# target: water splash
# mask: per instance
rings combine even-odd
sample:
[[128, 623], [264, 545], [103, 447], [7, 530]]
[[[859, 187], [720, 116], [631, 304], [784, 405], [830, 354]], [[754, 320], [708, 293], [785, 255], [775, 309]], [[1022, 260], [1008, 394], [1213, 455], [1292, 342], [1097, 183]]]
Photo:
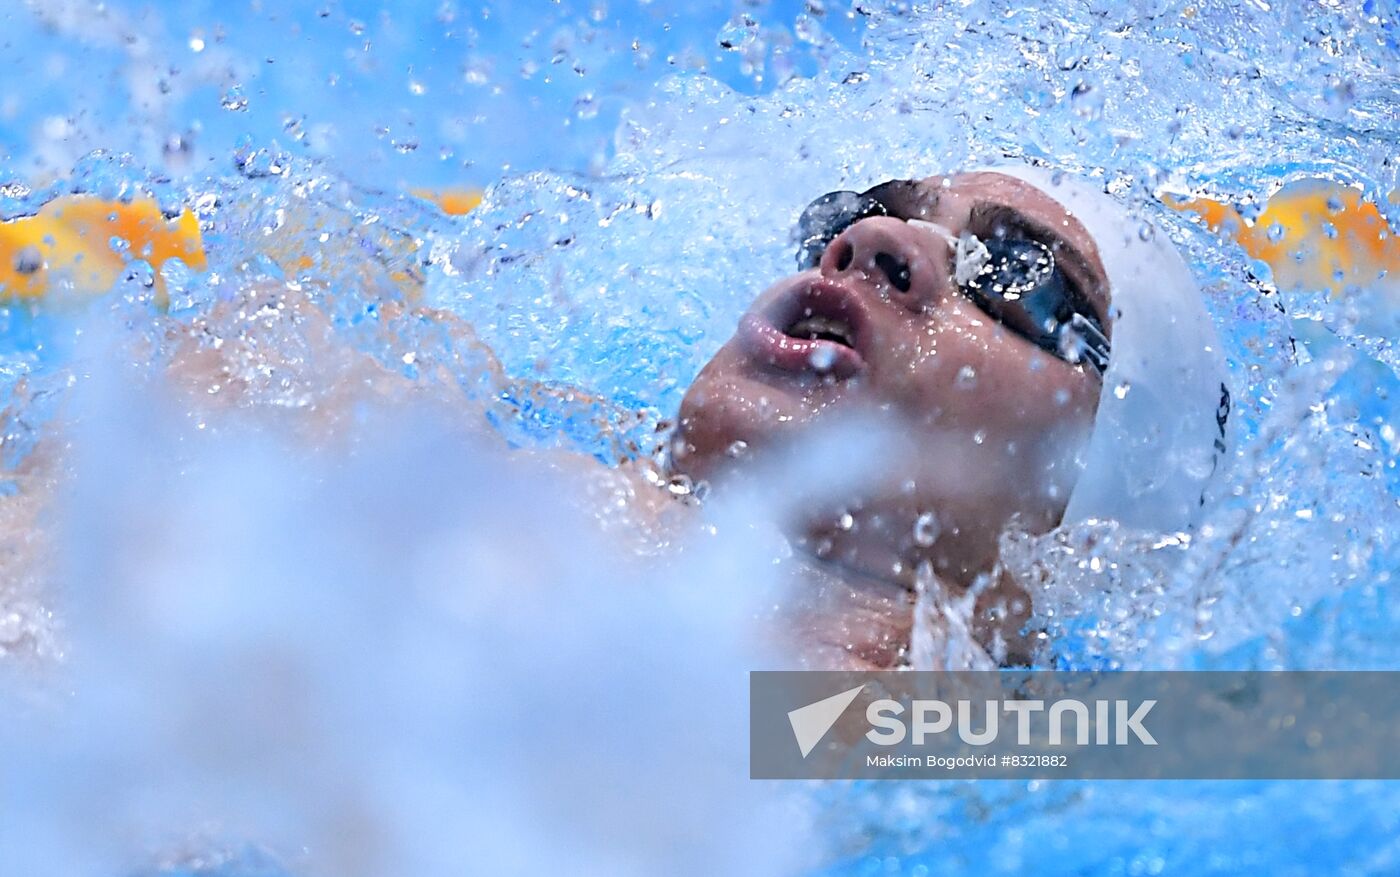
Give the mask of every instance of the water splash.
[[[346, 790], [392, 834], [382, 848], [432, 868], [473, 851], [427, 828], [453, 790], [430, 781], [439, 772], [486, 796], [513, 786], [482, 757], [483, 774], [463, 774], [460, 741], [446, 734], [395, 750], [385, 716], [408, 715], [427, 727], [479, 729], [467, 703], [439, 692], [487, 684], [459, 656], [523, 667], [541, 656], [609, 704], [611, 671], [650, 691], [666, 687], [640, 673], [665, 654], [667, 673], [692, 673], [728, 620], [684, 628], [684, 612], [715, 611], [719, 598], [656, 604], [657, 637], [639, 636], [632, 603], [598, 598], [621, 587], [608, 567], [583, 562], [597, 546], [575, 518], [563, 523], [576, 554], [552, 554], [536, 508], [461, 505], [445, 486], [512, 497], [462, 446], [421, 454], [350, 440], [388, 399], [420, 398], [456, 429], [522, 447], [575, 449], [605, 461], [653, 456], [683, 390], [756, 290], [791, 264], [791, 224], [812, 195], [1017, 155], [1084, 172], [1130, 203], [1185, 251], [1222, 331], [1236, 386], [1240, 459], [1206, 526], [1194, 534], [1144, 534], [1097, 522], [1038, 537], [1009, 533], [1002, 561], [1032, 591], [1047, 664], [1075, 667], [1391, 667], [1400, 618], [1388, 587], [1397, 562], [1397, 371], [1394, 278], [1360, 282], [1340, 297], [1309, 289], [1284, 294], [1238, 250], [1158, 202], [1161, 191], [1217, 197], [1250, 221], [1283, 184], [1313, 176], [1350, 186], [1397, 222], [1395, 5], [1378, 1], [1347, 9], [1324, 4], [1069, 3], [1045, 10], [1001, 2], [857, 4], [849, 15], [813, 3], [795, 36], [820, 50], [822, 68], [811, 78], [781, 73], [782, 38], [760, 30], [734, 54], [749, 80], [770, 69], [759, 94], [743, 94], [703, 74], [670, 76], [638, 100], [575, 104], [607, 91], [585, 80], [560, 113], [580, 123], [618, 121], [612, 147], [588, 172], [508, 175], [467, 219], [445, 217], [424, 203], [349, 182], [356, 175], [283, 128], [301, 154], [252, 138], [211, 179], [172, 178], [125, 156], [94, 155], [52, 186], [6, 186], [0, 212], [18, 216], [69, 190], [198, 208], [210, 255], [207, 273], [172, 272], [167, 309], [139, 260], [96, 309], [139, 386], [193, 348], [216, 364], [183, 377], [181, 442], [150, 446], [138, 435], [111, 444], [77, 509], [88, 525], [55, 548], [30, 539], [46, 530], [30, 521], [66, 470], [45, 467], [44, 445], [101, 420], [60, 405], [95, 375], [70, 317], [12, 308], [6, 312], [4, 461], [11, 494], [0, 500], [21, 546], [6, 559], [0, 647], [51, 664], [70, 650], [41, 561], [98, 536], [74, 557], [98, 569], [176, 523], [174, 535], [134, 571], [121, 566], [113, 596], [89, 587], [68, 601], [133, 599], [113, 626], [71, 641], [120, 660], [92, 689], [135, 692], [122, 739], [95, 723], [65, 742], [109, 771], [155, 782], [175, 765], [191, 772], [152, 792], [153, 808], [176, 811], [200, 776], [225, 782], [227, 765], [184, 738], [138, 721], [204, 707], [260, 734], [254, 711], [210, 700], [208, 667], [255, 657], [237, 690], [251, 700], [275, 678], [342, 720], [300, 737], [318, 781], [301, 791], [242, 762], [233, 766], [254, 816], [214, 833], [297, 846], [318, 827], [303, 821]], [[1396, 793], [1381, 784], [946, 784], [833, 786], [811, 793], [824, 810], [821, 859], [844, 874], [926, 869], [939, 873], [1153, 871], [1306, 873], [1316, 861], [1362, 873], [1394, 872]], [[504, 818], [480, 797], [455, 812], [501, 856], [556, 848], [558, 829], [579, 815], [555, 799], [510, 801]], [[30, 774], [53, 806], [6, 803], [35, 829], [27, 855], [63, 848], [81, 790], [59, 781], [73, 764], [50, 750]], [[715, 809], [696, 808], [714, 840], [695, 861], [728, 861], [761, 873], [773, 846]], [[567, 40], [540, 39], [530, 81], [558, 68], [584, 80], [609, 64], [576, 28]], [[352, 453], [349, 472], [322, 456], [310, 475], [283, 452], [238, 451], [234, 439], [284, 431]], [[639, 794], [719, 801], [735, 789], [688, 775]], [[434, 154], [413, 118], [376, 119], [386, 143], [420, 143], [402, 161]], [[464, 88], [483, 89], [504, 74], [478, 39], [459, 77]], [[51, 166], [101, 139], [59, 117]], [[455, 568], [492, 569], [497, 588], [462, 594]], [[861, 45], [817, 41], [843, 19], [860, 23]], [[193, 581], [215, 588], [223, 613], [180, 597]], [[396, 79], [402, 102], [436, 102], [453, 89], [434, 79], [420, 98]], [[638, 836], [661, 845], [674, 835], [626, 807], [605, 809], [655, 829]], [[352, 38], [382, 40], [383, 22], [337, 23]], [[925, 586], [916, 625], [949, 612]], [[498, 597], [513, 578], [538, 586], [521, 605]], [[134, 507], [157, 516], [141, 528], [113, 529]], [[736, 581], [733, 570], [708, 567], [684, 581]], [[257, 871], [257, 859], [233, 854], [210, 867]], [[510, 674], [500, 690], [533, 692], [538, 679]], [[390, 599], [382, 585], [407, 581], [424, 592]], [[919, 634], [919, 665], [937, 660], [931, 637]], [[705, 66], [678, 48], [666, 70]], [[367, 687], [384, 709], [373, 715], [354, 699]], [[582, 773], [579, 788], [607, 789], [612, 778]], [[264, 522], [240, 517], [240, 507], [276, 510]], [[143, 604], [143, 571], [163, 587]], [[59, 4], [62, 29], [87, 29]], [[552, 483], [530, 494], [542, 506], [555, 499]], [[484, 410], [486, 426], [446, 412]], [[598, 640], [625, 648], [599, 659]], [[294, 573], [304, 592], [277, 590]], [[343, 407], [345, 387], [369, 388]]]

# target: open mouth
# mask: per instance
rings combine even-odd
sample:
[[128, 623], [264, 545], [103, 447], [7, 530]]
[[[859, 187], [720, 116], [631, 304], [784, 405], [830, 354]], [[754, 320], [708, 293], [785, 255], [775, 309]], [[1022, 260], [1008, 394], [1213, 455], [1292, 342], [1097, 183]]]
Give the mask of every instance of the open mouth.
[[862, 303], [852, 290], [833, 280], [819, 279], [789, 289], [786, 293], [746, 317], [741, 324], [740, 336], [750, 354], [766, 365], [784, 372], [812, 375], [839, 380], [853, 376], [866, 366], [861, 351], [863, 327], [867, 321]]
[[848, 322], [840, 318], [813, 315], [799, 318], [784, 329], [784, 334], [793, 338], [815, 341], [826, 341], [854, 349], [854, 331]]

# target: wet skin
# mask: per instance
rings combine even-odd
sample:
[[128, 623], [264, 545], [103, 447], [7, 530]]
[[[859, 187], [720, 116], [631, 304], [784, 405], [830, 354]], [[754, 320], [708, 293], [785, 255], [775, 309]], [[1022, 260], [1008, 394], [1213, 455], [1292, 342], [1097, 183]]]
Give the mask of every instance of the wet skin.
[[[1102, 381], [1094, 370], [1048, 353], [980, 309], [954, 281], [953, 241], [965, 230], [984, 237], [995, 222], [1014, 221], [1052, 249], [1057, 262], [1112, 336], [1105, 275], [1093, 238], [1053, 198], [1025, 182], [996, 173], [980, 172], [891, 184], [881, 195], [895, 215], [861, 219], [830, 242], [816, 267], [779, 280], [757, 298], [733, 336], [704, 368], [682, 401], [673, 456], [674, 469], [716, 485], [774, 462], [800, 466], [804, 440], [820, 425], [846, 420], [882, 427], [895, 443], [860, 489], [794, 515], [788, 531], [822, 578], [835, 576], [849, 585], [850, 594], [835, 602], [851, 609], [843, 621], [817, 609], [819, 638], [833, 642], [868, 665], [896, 664], [907, 637], [907, 597], [921, 563], [955, 596], [996, 565], [997, 539], [1011, 521], [1034, 533], [1057, 525], [1078, 472], [1073, 461], [1092, 425]], [[1000, 635], [1014, 660], [1026, 645], [1020, 633], [1030, 602], [1004, 575], [977, 598], [978, 635], [985, 645]], [[851, 618], [883, 613], [894, 616], [882, 632], [859, 632]], [[811, 327], [833, 330], [813, 341]], [[735, 442], [743, 442], [747, 452], [735, 459]], [[941, 231], [905, 219], [935, 223]]]

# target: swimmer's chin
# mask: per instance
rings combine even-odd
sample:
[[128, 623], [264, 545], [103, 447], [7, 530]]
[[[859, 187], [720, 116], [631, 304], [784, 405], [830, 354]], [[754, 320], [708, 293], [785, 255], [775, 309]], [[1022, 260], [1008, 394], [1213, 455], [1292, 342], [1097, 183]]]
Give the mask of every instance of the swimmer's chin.
[[682, 403], [671, 445], [670, 461], [673, 472], [716, 483], [755, 468], [754, 463], [770, 448], [796, 436], [810, 417], [807, 411], [808, 402], [799, 388], [788, 386], [781, 380], [770, 382], [760, 375], [730, 371], [722, 379], [711, 380], [703, 372]]

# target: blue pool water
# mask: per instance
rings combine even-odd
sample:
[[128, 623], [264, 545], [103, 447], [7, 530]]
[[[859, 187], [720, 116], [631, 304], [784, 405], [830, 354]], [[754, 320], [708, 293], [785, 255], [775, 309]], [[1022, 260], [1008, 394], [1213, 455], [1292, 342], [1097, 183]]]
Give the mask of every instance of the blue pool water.
[[[1013, 565], [1063, 585], [1036, 606], [1060, 667], [1393, 669], [1400, 616], [1389, 581], [1400, 564], [1397, 282], [1384, 276], [1336, 295], [1271, 287], [1266, 267], [1156, 201], [1158, 190], [1210, 194], [1251, 214], [1284, 182], [1314, 176], [1356, 187], [1400, 225], [1400, 54], [1395, 3], [1074, 2], [1043, 9], [993, 0], [948, 3], [632, 2], [425, 3], [155, 4], [71, 2], [8, 7], [0, 139], [11, 178], [0, 212], [20, 216], [60, 192], [141, 193], [200, 213], [210, 270], [162, 269], [170, 306], [155, 305], [151, 267], [136, 261], [108, 296], [85, 305], [6, 310], [3, 346], [7, 580], [0, 594], [0, 641], [21, 680], [0, 822], [0, 872], [35, 874], [447, 874], [497, 871], [878, 874], [1393, 874], [1400, 870], [1400, 790], [1388, 783], [944, 782], [768, 787], [745, 780], [743, 671], [766, 660], [737, 633], [777, 548], [744, 520], [717, 518], [710, 541], [676, 548], [646, 533], [631, 543], [606, 502], [495, 456], [450, 414], [464, 400], [487, 405], [494, 430], [519, 447], [569, 447], [609, 462], [648, 450], [688, 384], [756, 292], [733, 278], [788, 270], [793, 219], [812, 194], [1011, 156], [1037, 157], [1099, 177], [1168, 232], [1188, 256], [1226, 343], [1239, 398], [1237, 491], [1190, 546], [1089, 526], [1007, 546]], [[171, 402], [159, 376], [189, 338], [223, 349], [245, 389], [230, 413]], [[399, 313], [404, 301], [441, 307], [469, 323], [510, 377], [586, 391], [572, 398], [493, 378], [474, 340]], [[489, 185], [477, 212], [449, 218], [406, 189]], [[237, 291], [252, 282], [293, 284], [325, 317], [295, 317]], [[364, 404], [325, 425], [337, 387], [376, 381], [402, 406]], [[19, 562], [46, 549], [60, 560], [51, 578]], [[1087, 539], [1115, 585], [1083, 569]]]

